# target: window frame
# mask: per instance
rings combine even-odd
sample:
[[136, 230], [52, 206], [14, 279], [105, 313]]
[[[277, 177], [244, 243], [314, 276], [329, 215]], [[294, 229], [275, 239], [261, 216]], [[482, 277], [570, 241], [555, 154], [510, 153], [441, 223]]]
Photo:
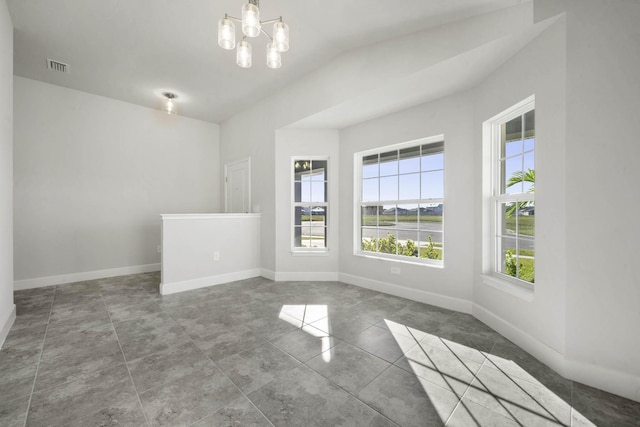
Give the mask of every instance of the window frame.
[[[330, 188], [329, 170], [331, 161], [329, 156], [321, 156], [317, 155], [307, 156], [296, 155], [291, 157], [289, 162], [291, 176], [290, 180], [291, 184], [291, 206], [290, 229], [290, 250], [295, 255], [323, 255], [328, 253], [329, 249], [329, 225], [330, 205], [329, 201], [330, 193]], [[295, 202], [295, 163], [302, 160], [317, 161], [325, 161], [327, 165], [325, 171], [325, 202]], [[325, 207], [325, 219], [324, 223], [325, 231], [324, 241], [325, 247], [299, 247], [295, 246], [295, 212], [297, 207]]]
[[[444, 205], [446, 184], [445, 169], [446, 158], [444, 145], [445, 141], [445, 134], [432, 136], [375, 148], [354, 153], [354, 184], [353, 207], [353, 254], [360, 257], [388, 260], [396, 262], [413, 264], [440, 268], [444, 267], [445, 244], [444, 240], [445, 230], [445, 213], [446, 209]], [[407, 204], [440, 203], [443, 207], [442, 218], [442, 247], [438, 249], [442, 250], [442, 260], [435, 260], [417, 257], [368, 251], [362, 250], [362, 238], [361, 207], [369, 205], [381, 205], [389, 203], [398, 205]], [[443, 193], [441, 198], [399, 200], [400, 193], [395, 201], [389, 200], [369, 202], [362, 202], [362, 195], [363, 180], [362, 171], [363, 159], [368, 156], [387, 153], [391, 151], [423, 146], [442, 142], [443, 166]], [[400, 177], [402, 175], [399, 171], [396, 176]]]
[[[526, 291], [525, 296], [530, 295], [535, 288], [534, 284], [501, 272], [498, 263], [502, 264], [502, 251], [498, 244], [498, 232], [501, 228], [501, 217], [497, 207], [503, 203], [533, 202], [535, 207], [535, 192], [524, 192], [512, 194], [502, 193], [501, 136], [501, 126], [506, 123], [535, 109], [535, 95], [532, 95], [488, 120], [483, 123], [483, 196], [484, 201], [483, 212], [483, 243], [482, 270], [485, 284], [504, 289], [505, 285], [510, 287], [515, 295], [523, 295], [522, 291]], [[537, 146], [533, 148], [534, 164], [536, 164], [536, 156]], [[536, 233], [534, 231], [534, 249]]]

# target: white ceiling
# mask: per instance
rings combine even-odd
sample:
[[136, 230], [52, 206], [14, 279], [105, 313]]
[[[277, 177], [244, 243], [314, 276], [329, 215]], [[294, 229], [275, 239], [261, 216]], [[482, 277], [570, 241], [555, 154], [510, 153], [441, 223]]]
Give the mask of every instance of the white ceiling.
[[287, 126], [289, 128], [309, 128], [313, 129], [330, 128], [341, 129], [377, 117], [399, 111], [471, 88], [480, 83], [498, 67], [546, 29], [553, 21], [547, 20], [524, 29], [518, 33], [483, 44], [476, 48], [462, 53], [412, 74], [394, 80], [371, 91], [355, 96]]
[[[251, 40], [254, 51], [253, 68], [243, 70], [235, 64], [235, 51], [226, 51], [217, 46], [217, 21], [226, 13], [238, 17], [244, 0], [7, 0], [15, 31], [15, 51], [14, 74], [21, 76], [153, 108], [160, 108], [162, 91], [177, 92], [181, 115], [218, 123], [319, 67], [341, 53], [355, 48], [521, 3], [526, 0], [264, 0], [260, 3], [262, 20], [282, 16], [291, 28], [291, 49], [283, 55], [281, 70], [270, 70], [265, 63], [266, 36]], [[71, 74], [53, 73], [46, 68], [46, 57], [70, 64]]]

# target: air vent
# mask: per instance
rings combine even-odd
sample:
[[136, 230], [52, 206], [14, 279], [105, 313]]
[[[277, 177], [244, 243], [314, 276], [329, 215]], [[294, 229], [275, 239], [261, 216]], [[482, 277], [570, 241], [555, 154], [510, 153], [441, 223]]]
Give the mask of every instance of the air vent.
[[68, 64], [55, 60], [48, 58], [47, 59], [48, 69], [56, 72], [69, 73], [70, 71], [70, 67]]

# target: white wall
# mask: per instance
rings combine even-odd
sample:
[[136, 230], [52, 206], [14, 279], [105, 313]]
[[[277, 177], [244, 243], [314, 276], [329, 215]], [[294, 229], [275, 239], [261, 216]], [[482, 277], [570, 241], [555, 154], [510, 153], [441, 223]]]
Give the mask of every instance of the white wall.
[[476, 118], [479, 123], [532, 93], [536, 94], [537, 145], [536, 158], [536, 280], [534, 301], [528, 303], [486, 286], [477, 277], [474, 297], [478, 310], [473, 313], [500, 330], [570, 378], [635, 400], [640, 401], [640, 339], [635, 326], [640, 324], [640, 291], [635, 252], [640, 233], [635, 224], [640, 205], [635, 180], [640, 149], [633, 136], [640, 131], [637, 113], [640, 109], [640, 27], [640, 3], [633, 1], [574, 0], [553, 2], [536, 0], [536, 16], [543, 17], [565, 10], [565, 20], [543, 35], [478, 88], [478, 110]]
[[16, 285], [25, 287], [48, 284], [46, 277], [56, 281], [85, 277], [76, 273], [110, 270], [121, 273], [137, 266], [159, 269], [160, 213], [195, 213], [220, 211], [219, 125], [178, 116], [170, 116], [159, 111], [27, 79], [15, 77], [15, 142], [14, 159], [15, 271]]
[[[640, 3], [634, 0], [534, 0], [535, 17], [546, 18], [566, 9], [568, 13], [474, 89], [344, 129], [340, 132], [340, 279], [470, 311], [570, 378], [640, 401], [640, 339], [635, 326], [640, 324], [640, 289], [634, 254], [640, 235], [635, 224], [640, 202], [635, 185], [640, 146], [634, 139], [639, 132], [640, 76]], [[390, 276], [389, 262], [353, 257], [353, 152], [441, 133], [445, 134], [445, 238], [448, 249], [443, 270], [401, 264], [401, 277]], [[486, 285], [482, 278], [482, 122], [534, 93], [536, 97], [537, 139], [536, 286], [532, 302]], [[277, 267], [276, 211], [291, 208], [276, 206], [276, 165], [283, 161], [277, 153], [275, 132], [284, 126], [326, 110], [370, 91], [374, 87], [430, 67], [429, 57], [416, 60], [414, 56], [385, 44], [349, 52], [280, 93], [222, 124], [222, 156], [229, 161], [251, 152], [262, 160], [252, 178], [263, 192], [260, 196], [265, 213], [262, 236], [263, 268], [273, 269]], [[431, 54], [427, 37], [419, 43], [427, 57]]]
[[[470, 18], [465, 21], [428, 29], [402, 38], [382, 42], [344, 53], [317, 70], [283, 89], [280, 93], [255, 104], [252, 108], [237, 114], [221, 124], [221, 162], [225, 164], [248, 157], [252, 157], [252, 202], [255, 211], [260, 210], [263, 223], [261, 241], [262, 267], [268, 271], [276, 271], [276, 253], [273, 249], [276, 240], [275, 169], [276, 131], [322, 111], [328, 110], [345, 102], [379, 89], [383, 85], [412, 75], [519, 31], [532, 22], [532, 7], [528, 2], [517, 6]], [[404, 89], [415, 95], [417, 88], [411, 86]], [[415, 49], [420, 49], [420, 55], [415, 55]]]
[[[474, 300], [476, 307], [474, 314], [549, 364], [555, 362], [555, 369], [562, 369], [560, 361], [565, 351], [566, 238], [565, 234], [566, 218], [565, 164], [565, 25], [563, 19], [551, 27], [499, 69], [476, 90], [476, 106], [474, 144], [476, 179], [473, 187], [476, 204], [475, 217], [476, 254]], [[482, 176], [486, 164], [483, 159], [482, 123], [533, 94], [536, 100], [536, 147], [535, 158], [536, 180], [536, 230], [535, 289], [532, 302], [488, 285], [481, 276], [482, 272], [483, 242], [491, 238], [487, 230], [482, 230]]]
[[163, 295], [259, 276], [261, 272], [260, 265], [260, 214], [242, 214], [172, 215], [162, 215], [162, 282], [159, 289]]
[[220, 154], [221, 164], [228, 164], [249, 157], [251, 158], [251, 190], [252, 212], [262, 214], [261, 241], [261, 267], [267, 271], [275, 272], [275, 253], [274, 248], [275, 230], [275, 131], [273, 109], [261, 105], [255, 108], [233, 117], [222, 124], [220, 130], [220, 139], [226, 143], [220, 145]]
[[[637, 257], [640, 229], [637, 224], [640, 210], [640, 200], [637, 182], [640, 147], [637, 136], [640, 132], [640, 78], [640, 2], [631, 0], [608, 1], [600, 0], [571, 0], [567, 17], [567, 153], [566, 171], [567, 237], [567, 323], [567, 357], [580, 363], [573, 365], [571, 375], [578, 380], [590, 378], [595, 370], [602, 379], [596, 386], [618, 388], [618, 392], [640, 401], [640, 280]], [[621, 375], [635, 375], [635, 383], [621, 382]]]
[[[276, 268], [275, 279], [280, 280], [338, 280], [340, 223], [338, 214], [340, 210], [338, 194], [340, 186], [338, 147], [339, 133], [335, 130], [301, 130], [285, 129], [276, 131], [276, 157], [275, 178], [276, 240], [275, 244]], [[328, 156], [328, 201], [329, 205], [327, 222], [329, 230], [327, 236], [328, 252], [302, 255], [291, 251], [292, 228], [292, 165], [291, 161], [294, 156], [300, 159], [313, 156]]]
[[[341, 245], [340, 271], [342, 280], [362, 285], [376, 287], [375, 280], [392, 287], [387, 290], [415, 299], [467, 312], [471, 310], [473, 271], [473, 241], [474, 235], [472, 202], [474, 198], [473, 99], [467, 92], [341, 130], [340, 135], [340, 205]], [[445, 169], [444, 212], [444, 267], [410, 264], [353, 255], [354, 179], [354, 153], [361, 151], [433, 136], [444, 134]], [[391, 274], [390, 267], [400, 267], [400, 274]]]
[[0, 347], [1, 347], [15, 318], [15, 307], [13, 301], [13, 180], [13, 37], [13, 27], [5, 0], [0, 0], [0, 91], [1, 95], [0, 100]]

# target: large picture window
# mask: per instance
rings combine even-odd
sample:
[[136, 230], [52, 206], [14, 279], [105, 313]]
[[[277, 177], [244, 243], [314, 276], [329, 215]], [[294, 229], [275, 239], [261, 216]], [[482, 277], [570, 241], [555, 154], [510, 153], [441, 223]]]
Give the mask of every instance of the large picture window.
[[328, 216], [327, 171], [328, 161], [325, 157], [321, 159], [307, 158], [303, 159], [293, 158], [293, 239], [292, 246], [294, 251], [325, 251], [327, 247], [327, 220]]
[[491, 200], [491, 213], [494, 223], [492, 237], [493, 264], [495, 273], [509, 280], [513, 280], [527, 287], [531, 287], [535, 281], [535, 119], [534, 100], [531, 98], [503, 114], [500, 118], [491, 123], [492, 157], [493, 166]]
[[356, 253], [363, 255], [372, 255], [403, 260], [435, 264], [441, 264], [444, 257], [443, 222], [444, 200], [444, 147], [443, 136], [356, 154], [357, 184], [356, 194], [358, 198], [357, 220]]

